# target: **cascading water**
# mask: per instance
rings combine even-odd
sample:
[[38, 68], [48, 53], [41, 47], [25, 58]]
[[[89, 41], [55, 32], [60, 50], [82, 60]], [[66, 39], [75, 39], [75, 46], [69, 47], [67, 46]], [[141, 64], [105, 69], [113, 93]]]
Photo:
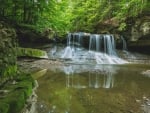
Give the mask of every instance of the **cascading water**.
[[[69, 33], [68, 35], [67, 42], [67, 46], [64, 51], [64, 53], [61, 58], [68, 58], [74, 60], [72, 61], [85, 62], [89, 62], [90, 60], [92, 61], [96, 61], [97, 64], [122, 64], [127, 63], [126, 61], [118, 57], [115, 47], [115, 43], [114, 36], [112, 35], [104, 35], [92, 34], [85, 37], [88, 34], [80, 33], [72, 33], [74, 34]], [[85, 41], [87, 41], [89, 45], [88, 44], [88, 48], [84, 47], [85, 45], [81, 44]]]
[[123, 44], [123, 49], [122, 47], [123, 51], [127, 51], [127, 45], [125, 40], [121, 35], [121, 39]]
[[75, 33], [73, 34], [69, 33], [67, 39], [67, 46], [64, 51], [64, 54], [60, 57], [62, 58], [77, 59], [79, 56], [80, 58], [80, 51], [82, 48], [82, 36], [85, 34], [81, 33]]
[[136, 56], [132, 53], [126, 50], [129, 50], [127, 49], [127, 45], [125, 39], [124, 40], [123, 36], [120, 37], [122, 41], [122, 48], [124, 55], [125, 58], [128, 59], [136, 59]]

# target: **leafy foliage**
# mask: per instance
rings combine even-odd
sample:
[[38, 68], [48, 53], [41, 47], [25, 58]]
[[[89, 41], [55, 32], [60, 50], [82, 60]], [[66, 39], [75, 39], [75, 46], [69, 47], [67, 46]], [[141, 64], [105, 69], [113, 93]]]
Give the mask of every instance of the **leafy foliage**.
[[126, 26], [125, 20], [130, 17], [135, 17], [142, 13], [144, 9], [145, 10], [149, 10], [150, 4], [147, 0], [95, 0], [0, 0], [0, 19], [2, 20], [6, 20], [15, 23], [32, 25], [33, 26], [39, 31], [41, 31], [46, 28], [52, 28], [57, 34], [62, 35], [67, 32], [72, 31], [81, 31], [94, 32], [95, 30], [95, 26], [99, 24], [101, 22], [114, 18], [118, 20], [120, 24], [119, 30], [124, 30]]
[[35, 26], [38, 31], [41, 31], [46, 28], [51, 28], [57, 32], [61, 34], [62, 33], [67, 32], [70, 24], [69, 15], [69, 4], [68, 0], [29, 0], [0, 0], [0, 20], [6, 20], [13, 23], [25, 24]]
[[101, 22], [103, 22], [112, 18], [115, 18], [120, 24], [119, 30], [124, 30], [126, 26], [125, 20], [130, 17], [135, 17], [142, 13], [142, 11], [149, 7], [150, 7], [150, 5], [146, 5], [149, 3], [147, 0], [112, 0], [114, 1], [108, 0], [87, 0], [89, 1], [83, 0], [79, 0], [81, 1], [75, 1], [73, 8], [74, 10], [72, 11], [74, 16], [73, 21], [73, 26], [76, 26], [72, 29], [75, 31], [88, 31], [92, 32], [95, 31], [95, 26], [99, 24]]

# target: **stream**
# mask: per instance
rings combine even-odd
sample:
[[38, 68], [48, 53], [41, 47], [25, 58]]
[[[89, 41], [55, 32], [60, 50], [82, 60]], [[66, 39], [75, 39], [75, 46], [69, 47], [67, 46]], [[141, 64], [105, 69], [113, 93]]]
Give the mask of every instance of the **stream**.
[[137, 64], [121, 65], [77, 65], [69, 64], [64, 66], [56, 66], [47, 70], [46, 74], [38, 79], [39, 87], [37, 91], [38, 98], [37, 107], [37, 113], [150, 113], [150, 100], [149, 102], [150, 94], [149, 86], [150, 82], [150, 76], [144, 75], [141, 73], [149, 69], [150, 65], [146, 65], [142, 64], [138, 65]]

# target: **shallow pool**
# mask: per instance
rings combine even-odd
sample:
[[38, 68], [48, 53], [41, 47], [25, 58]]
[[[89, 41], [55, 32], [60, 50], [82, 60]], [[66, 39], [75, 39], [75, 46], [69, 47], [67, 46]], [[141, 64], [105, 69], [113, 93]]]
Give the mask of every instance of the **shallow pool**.
[[38, 99], [37, 106], [37, 113], [141, 113], [145, 110], [145, 113], [150, 113], [149, 106], [150, 102], [145, 104], [146, 100], [150, 99], [150, 76], [141, 74], [143, 72], [150, 69], [150, 65], [137, 64], [117, 65], [85, 65], [65, 64], [67, 65], [57, 67], [51, 66], [47, 68], [49, 68], [46, 74], [38, 79], [39, 86], [37, 90]]

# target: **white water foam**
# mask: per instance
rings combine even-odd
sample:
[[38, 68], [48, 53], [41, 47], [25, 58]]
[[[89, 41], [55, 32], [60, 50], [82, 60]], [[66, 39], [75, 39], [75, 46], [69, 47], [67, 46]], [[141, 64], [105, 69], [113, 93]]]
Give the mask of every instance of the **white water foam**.
[[67, 42], [67, 46], [64, 50], [64, 52], [61, 58], [65, 58], [70, 59], [73, 61], [80, 62], [88, 62], [90, 60], [94, 61], [98, 64], [123, 64], [128, 62], [124, 60], [120, 58], [119, 58], [116, 52], [115, 45], [115, 41], [113, 35], [101, 35], [95, 34], [89, 35], [89, 50], [85, 49], [83, 49], [82, 45], [82, 41], [84, 41], [84, 37], [85, 38], [83, 33], [79, 33], [71, 34], [69, 32]]

